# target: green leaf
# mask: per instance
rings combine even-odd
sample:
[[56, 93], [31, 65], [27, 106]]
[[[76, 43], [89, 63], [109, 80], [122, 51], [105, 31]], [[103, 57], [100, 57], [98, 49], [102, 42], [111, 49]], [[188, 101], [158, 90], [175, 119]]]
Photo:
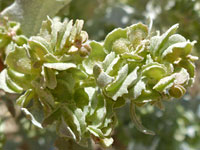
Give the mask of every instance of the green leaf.
[[137, 61], [141, 62], [144, 58], [143, 57], [138, 55], [139, 54], [129, 53], [123, 53], [121, 56], [124, 58], [129, 60], [130, 61]]
[[110, 84], [106, 87], [106, 91], [112, 91], [117, 89], [115, 88], [118, 88], [122, 83], [126, 77], [128, 73], [128, 64], [124, 65], [118, 72], [118, 74], [115, 80]]
[[127, 47], [131, 44], [130, 43], [127, 39], [123, 38], [121, 38], [117, 39], [117, 40], [113, 42], [112, 48], [112, 52], [113, 51], [118, 54], [123, 54], [121, 53], [129, 52], [129, 47]]
[[21, 108], [21, 109], [25, 114], [28, 119], [31, 120], [32, 123], [36, 126], [40, 128], [43, 128], [41, 124], [44, 118], [44, 116], [43, 107], [37, 99], [34, 99], [34, 102], [32, 107], [30, 108]]
[[44, 19], [46, 19], [47, 14], [48, 15], [52, 17], [62, 8], [70, 2], [71, 0], [27, 0], [16, 0], [13, 4], [5, 9], [2, 13], [4, 16], [8, 16], [10, 19], [15, 21], [20, 22], [23, 30], [23, 34], [24, 34], [27, 36], [36, 35], [38, 32], [41, 24]]
[[88, 74], [92, 74], [93, 72], [93, 68], [96, 62], [100, 62], [98, 61], [102, 62], [106, 56], [106, 54], [103, 49], [103, 46], [99, 43], [95, 41], [91, 41], [90, 44], [91, 49], [92, 49], [90, 54], [89, 57], [83, 60], [83, 66]]
[[42, 60], [44, 60], [44, 56], [47, 54], [52, 52], [52, 49], [49, 44], [44, 38], [38, 36], [34, 36], [30, 38], [28, 42], [28, 43], [30, 47], [30, 51], [32, 51]]
[[147, 37], [148, 33], [148, 27], [145, 25], [141, 23], [137, 23], [139, 24], [135, 24], [127, 28], [127, 33], [129, 40], [133, 45], [135, 48], [139, 45], [141, 41]]
[[23, 74], [15, 71], [9, 68], [8, 70], [7, 68], [7, 73], [8, 75], [12, 80], [14, 82], [25, 90], [30, 89], [32, 86], [30, 82], [30, 81], [35, 77], [29, 74]]
[[27, 107], [28, 103], [29, 104], [35, 93], [34, 92], [32, 89], [30, 89], [28, 90], [16, 100], [16, 103], [22, 107], [25, 107], [23, 108]]
[[70, 33], [73, 27], [73, 21], [71, 20], [70, 22], [66, 21], [64, 21], [62, 25], [60, 30], [58, 31], [57, 36], [58, 36], [57, 39], [55, 51], [55, 53], [61, 53], [63, 48], [65, 45], [68, 39], [69, 42], [69, 39]]
[[17, 92], [13, 90], [8, 86], [6, 81], [7, 71], [5, 68], [0, 74], [0, 89], [2, 89], [6, 92], [11, 93], [15, 93]]
[[44, 77], [44, 81], [46, 86], [51, 89], [54, 89], [57, 85], [56, 75], [54, 70], [50, 69], [51, 68], [42, 67], [42, 72], [41, 73]]
[[187, 86], [189, 79], [190, 79], [189, 74], [186, 69], [182, 68], [181, 69], [179, 72], [175, 73], [175, 79], [176, 77], [175, 83], [181, 85], [186, 84]]
[[194, 78], [195, 74], [195, 65], [192, 61], [185, 58], [183, 59], [179, 62], [179, 65], [187, 70], [187, 71], [190, 75], [190, 77]]
[[94, 139], [95, 143], [99, 143], [100, 144], [104, 147], [106, 148], [111, 146], [113, 142], [113, 139], [110, 137], [104, 137], [102, 131], [99, 129], [93, 126], [88, 126], [87, 128], [92, 135], [94, 136], [93, 141]]
[[60, 119], [61, 111], [60, 107], [57, 108], [52, 112], [45, 117], [42, 123], [42, 126], [45, 127], [48, 125], [51, 125], [56, 121]]
[[142, 91], [146, 89], [146, 83], [144, 79], [145, 78], [143, 78], [139, 80], [132, 89], [133, 89], [133, 91], [134, 99], [135, 99], [141, 95]]
[[163, 47], [166, 43], [170, 36], [175, 33], [179, 25], [178, 24], [174, 24], [176, 25], [173, 25], [170, 29], [160, 36], [156, 36], [151, 38], [150, 43], [150, 50], [153, 54], [154, 57], [158, 55], [161, 48], [163, 48]]
[[43, 64], [45, 68], [46, 67], [52, 69], [58, 70], [61, 71], [66, 70], [72, 68], [76, 68], [76, 65], [73, 63], [45, 63]]
[[165, 50], [170, 46], [174, 44], [179, 43], [186, 42], [186, 40], [182, 35], [178, 34], [174, 34], [172, 35], [171, 35], [164, 46], [159, 52], [159, 56], [161, 56], [164, 50]]
[[28, 38], [23, 35], [20, 35], [18, 36], [13, 37], [13, 41], [19, 46], [23, 46], [23, 44], [27, 44], [28, 39], [26, 39]]
[[159, 81], [153, 88], [154, 89], [160, 92], [166, 91], [168, 89], [172, 86], [173, 86], [175, 78], [175, 77], [174, 73], [173, 75], [165, 77], [160, 80]]
[[114, 78], [108, 75], [102, 70], [100, 66], [96, 64], [93, 69], [94, 77], [95, 75], [97, 85], [100, 87], [104, 87], [110, 83], [114, 80]]
[[88, 95], [85, 91], [84, 88], [80, 88], [76, 90], [74, 96], [74, 100], [76, 103], [77, 107], [81, 108], [83, 110], [85, 106], [88, 106], [89, 104], [89, 99]]
[[134, 100], [132, 97], [133, 102], [135, 102], [136, 104], [140, 103], [138, 104], [142, 103], [146, 103], [154, 101], [158, 101], [161, 97], [161, 95], [156, 91], [149, 88], [144, 90], [143, 90], [140, 95], [136, 98]]
[[19, 93], [23, 92], [23, 88], [21, 87], [12, 80], [8, 75], [7, 73], [6, 76], [6, 82], [8, 86], [9, 87], [14, 91], [17, 93]]
[[113, 108], [119, 108], [125, 105], [126, 101], [124, 98], [120, 97], [116, 100], [118, 101], [115, 101]]
[[[114, 89], [115, 90], [109, 89], [111, 90], [110, 93], [107, 89], [110, 86], [109, 84], [107, 88], [106, 88], [107, 92], [109, 96], [112, 95], [112, 99], [115, 100], [119, 99], [117, 98], [122, 96], [127, 93], [128, 93], [128, 87], [132, 86], [135, 81], [136, 81], [138, 77], [137, 75], [137, 71], [139, 68], [140, 67], [136, 67], [129, 75], [123, 74], [127, 76], [126, 77], [123, 82], [120, 86], [121, 87], [115, 87], [117, 88], [116, 90]], [[118, 76], [117, 75], [116, 82], [118, 78], [118, 81], [122, 79], [122, 81], [124, 77], [122, 76]], [[123, 70], [123, 68], [122, 67], [121, 71], [124, 73], [127, 71]], [[114, 83], [115, 81], [113, 81], [113, 85]]]
[[74, 113], [75, 110], [71, 110], [70, 108], [66, 107], [65, 106], [62, 110], [63, 120], [66, 124], [70, 128], [72, 132], [74, 137], [73, 137], [77, 142], [81, 140], [81, 126], [79, 120], [75, 114]]
[[172, 45], [165, 50], [162, 55], [162, 59], [166, 60], [173, 63], [175, 61], [180, 57], [184, 57], [188, 55], [192, 50], [193, 46], [195, 42], [183, 42], [181, 43], [177, 43]]
[[28, 74], [32, 74], [32, 70], [31, 61], [28, 56], [27, 52], [27, 48], [23, 46], [24, 47], [15, 46], [15, 49], [13, 51], [9, 52], [8, 56], [6, 58], [6, 64], [12, 69], [20, 73]]
[[97, 103], [96, 107], [95, 109], [93, 113], [94, 114], [91, 114], [88, 118], [87, 116], [87, 120], [91, 121], [91, 124], [96, 127], [97, 127], [101, 126], [105, 118], [106, 114], [106, 102], [103, 96], [101, 95], [96, 95], [96, 98], [95, 96]]
[[74, 91], [75, 81], [71, 73], [62, 72], [57, 75], [57, 85], [55, 89], [51, 90], [51, 92], [53, 95], [55, 99], [55, 101], [66, 103], [70, 103], [68, 104], [74, 103], [73, 98]]
[[151, 63], [144, 66], [143, 65], [142, 71], [142, 75], [144, 75], [144, 76], [158, 80], [165, 76], [167, 73], [167, 68], [162, 64], [157, 63], [155, 62], [156, 63]]
[[111, 52], [113, 47], [113, 43], [117, 40], [121, 38], [125, 38], [126, 40], [127, 36], [127, 32], [126, 29], [116, 28], [118, 29], [115, 29], [106, 36], [104, 43], [104, 47], [106, 52], [109, 53]]
[[33, 81], [32, 82], [33, 88], [34, 86], [35, 91], [39, 98], [39, 99], [44, 106], [45, 107], [49, 109], [49, 110], [53, 110], [51, 109], [54, 108], [55, 104], [54, 98], [52, 94], [49, 89], [43, 87], [43, 83], [41, 83], [41, 80], [43, 79], [39, 78]]

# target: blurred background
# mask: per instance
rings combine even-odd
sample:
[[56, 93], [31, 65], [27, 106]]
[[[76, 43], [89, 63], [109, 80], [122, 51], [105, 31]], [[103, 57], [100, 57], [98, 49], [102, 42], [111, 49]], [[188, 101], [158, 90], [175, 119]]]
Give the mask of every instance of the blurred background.
[[[120, 27], [125, 27], [138, 22], [147, 23], [150, 16], [153, 20], [153, 30], [157, 29], [162, 33], [175, 23], [179, 23], [178, 33], [183, 35], [188, 39], [197, 41], [193, 54], [199, 57], [200, 53], [200, 0], [73, 0], [70, 4], [64, 7], [57, 15], [63, 19], [65, 18], [74, 19], [82, 19], [86, 22], [84, 28], [88, 33], [90, 38], [99, 41], [103, 40], [107, 34], [115, 28]], [[112, 148], [108, 150], [200, 150], [200, 73], [200, 61], [196, 61], [197, 68], [196, 77], [196, 81], [193, 87], [189, 89], [183, 98], [179, 100], [175, 99], [169, 102], [165, 102], [165, 110], [163, 111], [149, 105], [147, 105], [137, 110], [137, 113], [145, 126], [149, 129], [155, 131], [156, 135], [154, 136], [146, 135], [136, 130], [129, 116], [129, 109], [128, 105], [118, 110], [117, 113], [119, 122], [113, 134], [114, 140], [115, 141]], [[61, 140], [56, 139], [55, 129], [50, 127], [47, 129], [39, 129], [31, 124], [24, 116], [14, 102], [15, 96], [4, 96], [0, 100], [0, 149], [7, 150], [55, 150], [55, 145], [62, 147], [59, 143]], [[68, 145], [65, 145], [63, 150], [86, 150], [86, 148], [82, 148], [75, 144], [69, 141]], [[0, 0], [0, 11], [11, 4], [14, 0]], [[102, 150], [97, 145], [93, 145], [93, 150]]]

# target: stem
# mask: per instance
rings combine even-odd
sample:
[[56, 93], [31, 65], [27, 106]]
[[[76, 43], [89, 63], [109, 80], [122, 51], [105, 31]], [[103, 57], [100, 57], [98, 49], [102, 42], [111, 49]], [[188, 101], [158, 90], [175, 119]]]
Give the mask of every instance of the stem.
[[145, 134], [154, 135], [156, 134], [152, 131], [150, 130], [149, 130], [143, 126], [136, 114], [135, 109], [135, 103], [134, 105], [133, 101], [131, 101], [130, 108], [130, 115], [132, 120], [134, 124], [137, 129]]

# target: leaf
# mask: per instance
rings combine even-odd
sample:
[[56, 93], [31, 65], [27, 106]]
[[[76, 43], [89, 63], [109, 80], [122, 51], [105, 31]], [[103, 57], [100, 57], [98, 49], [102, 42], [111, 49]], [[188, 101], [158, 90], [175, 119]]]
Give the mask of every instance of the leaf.
[[63, 137], [68, 139], [69, 138], [73, 138], [71, 139], [76, 140], [76, 136], [70, 127], [68, 126], [63, 117], [62, 116], [61, 120], [57, 126], [57, 131], [59, 135], [59, 137]]
[[21, 108], [21, 109], [25, 114], [28, 119], [31, 120], [32, 123], [36, 126], [40, 128], [43, 128], [41, 124], [42, 120], [43, 122], [44, 117], [43, 106], [41, 106], [41, 105], [36, 98], [35, 100], [34, 98], [34, 103], [32, 107], [28, 109], [26, 108]]
[[92, 135], [93, 135], [93, 139], [96, 144], [102, 144], [100, 145], [106, 148], [111, 146], [114, 140], [110, 137], [105, 137], [101, 134], [103, 134], [100, 129], [97, 128], [92, 126], [88, 126], [88, 128], [87, 128]]
[[154, 89], [160, 92], [166, 91], [168, 89], [172, 86], [173, 86], [175, 78], [175, 75], [173, 74], [170, 76], [165, 77], [160, 80], [159, 81], [153, 88]]
[[93, 72], [93, 68], [96, 62], [100, 62], [98, 61], [102, 62], [106, 56], [106, 54], [103, 49], [103, 46], [99, 43], [95, 41], [91, 41], [90, 44], [91, 49], [92, 49], [90, 53], [89, 57], [83, 60], [83, 66], [88, 74], [92, 74]]
[[142, 75], [144, 76], [158, 80], [160, 79], [167, 74], [167, 68], [162, 64], [160, 64], [156, 62], [152, 63], [151, 63], [143, 66], [142, 69]]
[[[112, 99], [115, 100], [119, 99], [117, 98], [122, 96], [127, 93], [128, 93], [128, 87], [129, 87], [136, 81], [138, 77], [137, 75], [137, 71], [139, 68], [140, 67], [136, 67], [129, 75], [127, 75], [125, 79], [120, 86], [120, 88], [119, 86], [116, 90], [112, 90], [109, 92], [108, 90], [107, 92], [109, 96], [112, 95]], [[117, 76], [116, 80], [119, 79], [123, 79], [123, 77]], [[124, 74], [126, 71], [125, 72], [122, 68], [121, 70]], [[114, 85], [115, 80], [113, 83]], [[108, 86], [106, 89], [107, 91]]]
[[130, 43], [127, 39], [123, 38], [121, 38], [117, 39], [117, 40], [113, 42], [112, 48], [112, 52], [113, 51], [118, 54], [122, 54], [126, 52], [129, 52], [129, 48], [127, 47], [131, 44]]
[[179, 72], [175, 73], [175, 79], [176, 77], [175, 83], [181, 85], [186, 84], [187, 86], [189, 79], [190, 79], [189, 74], [186, 69], [182, 68], [181, 69]]
[[119, 108], [125, 105], [126, 104], [126, 100], [124, 98], [120, 97], [116, 100], [118, 101], [115, 101], [113, 108]]
[[104, 87], [110, 83], [114, 80], [113, 77], [112, 77], [108, 75], [102, 70], [100, 66], [96, 64], [93, 69], [94, 77], [95, 75], [97, 85], [100, 87]]
[[73, 98], [74, 91], [75, 81], [71, 73], [64, 72], [57, 74], [57, 85], [55, 89], [51, 90], [50, 90], [53, 95], [55, 99], [55, 101], [60, 102], [67, 103], [69, 104], [74, 103]]
[[129, 60], [130, 61], [139, 61], [139, 62], [143, 60], [144, 58], [143, 57], [133, 53], [123, 53], [121, 56], [124, 58]]
[[16, 100], [16, 103], [22, 107], [24, 108], [27, 107], [31, 100], [35, 94], [32, 89], [30, 89], [28, 90]]
[[99, 94], [100, 95], [96, 95], [95, 99], [97, 102], [97, 103], [96, 107], [94, 111], [91, 115], [87, 117], [87, 120], [90, 121], [92, 126], [98, 127], [102, 125], [104, 120], [106, 116], [106, 111], [107, 113], [106, 108], [106, 102], [103, 96]]
[[17, 93], [19, 93], [23, 92], [23, 88], [21, 87], [12, 80], [8, 75], [7, 73], [6, 75], [6, 82], [9, 88], [10, 88]]
[[0, 89], [2, 89], [6, 92], [11, 93], [17, 93], [9, 87], [6, 82], [6, 79], [7, 71], [5, 68], [2, 72], [1, 70], [0, 77]]
[[28, 38], [23, 35], [20, 35], [18, 36], [13, 37], [13, 41], [19, 46], [23, 46], [23, 44], [27, 44], [28, 39], [26, 39]]
[[57, 85], [56, 75], [54, 70], [50, 69], [51, 68], [42, 67], [42, 72], [41, 73], [44, 77], [44, 81], [47, 87], [51, 89], [54, 89]]
[[10, 19], [15, 21], [20, 22], [23, 30], [23, 34], [24, 34], [27, 36], [36, 35], [38, 32], [41, 24], [44, 19], [46, 19], [47, 14], [48, 15], [52, 17], [62, 8], [70, 2], [71, 0], [27, 0], [16, 0], [13, 4], [5, 9], [2, 13], [4, 16], [8, 16]]
[[113, 138], [109, 137], [111, 138], [104, 138], [100, 140], [102, 145], [105, 147], [110, 147], [113, 143], [114, 142]]
[[34, 86], [35, 91], [38, 96], [40, 101], [44, 106], [45, 107], [46, 107], [50, 110], [52, 110], [54, 108], [55, 104], [54, 98], [52, 94], [49, 89], [45, 88], [44, 89], [42, 83], [40, 83], [41, 78], [39, 78], [33, 81], [32, 82], [33, 88]]
[[187, 72], [191, 75], [189, 76], [193, 78], [195, 75], [195, 64], [190, 60], [188, 60], [185, 58], [183, 59], [179, 62], [179, 65], [187, 70]]
[[57, 108], [52, 112], [49, 114], [47, 114], [49, 115], [45, 117], [42, 123], [42, 126], [45, 127], [48, 125], [52, 125], [54, 122], [60, 119], [61, 111], [59, 106], [58, 108]]
[[144, 78], [143, 78], [139, 80], [132, 89], [133, 91], [134, 99], [135, 99], [141, 95], [142, 91], [146, 89], [146, 84], [144, 80]]
[[23, 47], [15, 46], [15, 49], [13, 51], [9, 52], [6, 58], [6, 64], [12, 69], [20, 73], [29, 74], [33, 73], [32, 72], [31, 60], [29, 58], [27, 54], [27, 50], [26, 47]]
[[192, 50], [193, 46], [195, 42], [183, 42], [181, 43], [177, 43], [172, 45], [165, 50], [162, 55], [162, 59], [166, 60], [173, 63], [173, 62], [177, 60], [177, 58], [187, 56]]
[[151, 38], [150, 43], [150, 50], [153, 54], [153, 56], [157, 56], [159, 53], [160, 49], [164, 46], [171, 35], [175, 33], [179, 25], [177, 24], [174, 25], [163, 34], [160, 36], [155, 36]]
[[[109, 65], [105, 72], [110, 75], [116, 75], [118, 71], [118, 69], [122, 67], [125, 63], [125, 62], [122, 58], [121, 60], [119, 55], [117, 55], [117, 56]], [[104, 63], [104, 61], [102, 65], [103, 67]]]
[[7, 71], [8, 76], [12, 79], [13, 83], [14, 82], [25, 90], [30, 89], [32, 86], [30, 82], [30, 81], [35, 77], [29, 74], [23, 74], [15, 71], [10, 68], [8, 68]]
[[127, 32], [128, 38], [131, 43], [135, 48], [139, 45], [141, 41], [147, 37], [148, 33], [148, 27], [145, 25], [141, 23], [136, 23], [138, 24], [135, 24], [127, 28]]
[[[107, 68], [111, 68], [108, 66], [110, 66], [112, 62], [116, 62], [113, 60], [115, 60], [115, 56], [116, 56], [114, 52], [112, 52], [107, 55], [106, 56], [102, 64], [103, 69], [107, 72], [109, 72], [106, 70], [111, 70]], [[113, 65], [112, 64], [112, 66], [113, 66]]]
[[170, 46], [174, 44], [179, 43], [186, 42], [186, 40], [182, 35], [178, 34], [174, 34], [172, 35], [171, 35], [164, 46], [159, 52], [159, 56], [161, 56], [163, 52], [164, 51]]
[[106, 87], [106, 91], [112, 91], [117, 89], [115, 88], [117, 88], [121, 85], [123, 81], [126, 77], [128, 73], [128, 64], [124, 65], [118, 72], [118, 74], [115, 80], [110, 84]]
[[144, 90], [143, 90], [140, 95], [136, 98], [135, 99], [131, 98], [133, 101], [134, 102], [137, 104], [140, 103], [141, 104], [142, 103], [146, 103], [159, 100], [161, 97], [161, 95], [156, 91], [149, 88]]
[[124, 38], [126, 39], [127, 37], [126, 31], [127, 33], [126, 29], [116, 28], [118, 29], [115, 29], [106, 36], [104, 43], [105, 50], [108, 54], [109, 53], [112, 51], [113, 44], [117, 39]]
[[88, 106], [89, 102], [89, 98], [87, 93], [85, 92], [84, 88], [80, 88], [76, 90], [74, 96], [74, 100], [76, 103], [77, 107], [81, 108], [83, 110], [85, 106]]
[[32, 51], [42, 60], [44, 60], [44, 56], [47, 54], [52, 52], [52, 48], [51, 48], [49, 43], [43, 38], [38, 36], [34, 36], [30, 38], [28, 42], [28, 43], [30, 47], [30, 51]]
[[62, 109], [63, 119], [70, 128], [74, 135], [74, 137], [73, 137], [77, 142], [81, 140], [81, 126], [79, 120], [75, 114], [74, 115], [74, 110], [69, 109], [71, 108], [65, 107]]
[[72, 68], [76, 68], [76, 65], [73, 63], [45, 63], [43, 64], [45, 68], [46, 67], [52, 69], [58, 70], [61, 71], [66, 70]]
[[57, 54], [62, 52], [62, 50], [66, 43], [66, 40], [70, 41], [69, 40], [70, 33], [71, 31], [73, 26], [73, 22], [72, 19], [69, 23], [66, 19], [62, 24], [60, 29], [61, 30], [57, 31], [57, 40], [55, 49], [55, 53]]

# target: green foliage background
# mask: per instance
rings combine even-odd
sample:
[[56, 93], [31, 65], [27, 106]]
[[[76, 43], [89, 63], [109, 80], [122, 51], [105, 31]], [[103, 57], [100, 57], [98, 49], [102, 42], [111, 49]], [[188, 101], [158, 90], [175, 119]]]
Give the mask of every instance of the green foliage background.
[[[77, 19], [81, 19], [85, 20], [84, 30], [88, 32], [90, 38], [99, 41], [103, 40], [108, 33], [117, 27], [125, 27], [138, 22], [146, 23], [150, 15], [153, 18], [154, 22], [153, 28], [164, 31], [177, 22], [180, 26], [178, 32], [192, 41], [196, 39], [197, 43], [194, 52], [198, 57], [200, 53], [200, 1], [196, 0], [72, 0], [72, 2], [61, 9], [56, 15], [62, 18]], [[186, 95], [180, 100], [175, 100], [165, 103], [165, 111], [158, 110], [158, 109], [149, 105], [141, 108], [137, 112], [146, 127], [155, 131], [156, 135], [154, 136], [146, 135], [137, 131], [128, 115], [128, 106], [118, 111], [119, 123], [114, 133], [114, 146], [109, 150], [200, 150], [200, 96], [199, 92], [200, 86], [200, 64], [197, 60], [197, 69], [196, 82]], [[6, 135], [6, 141], [3, 133], [0, 129], [1, 134], [0, 139], [5, 142], [4, 150], [36, 150], [34, 149], [49, 150], [53, 149], [53, 142], [55, 139], [55, 129], [41, 130], [35, 127], [20, 114], [15, 120], [19, 126], [18, 130], [10, 135]], [[0, 0], [0, 12], [2, 10], [13, 2], [12, 0]], [[75, 147], [76, 150], [81, 148], [69, 141], [68, 145], [69, 145], [68, 149], [73, 149], [69, 146]], [[56, 141], [61, 149], [67, 149], [65, 145], [64, 146], [60, 143], [61, 139]], [[5, 101], [0, 101], [1, 105], [6, 103], [12, 111], [13, 106], [4, 100]], [[18, 141], [14, 138], [20, 137], [24, 140]], [[1, 119], [0, 123], [3, 125], [3, 120], [7, 119], [6, 117]], [[98, 149], [96, 146], [94, 149]], [[12, 104], [12, 99], [10, 100]]]

